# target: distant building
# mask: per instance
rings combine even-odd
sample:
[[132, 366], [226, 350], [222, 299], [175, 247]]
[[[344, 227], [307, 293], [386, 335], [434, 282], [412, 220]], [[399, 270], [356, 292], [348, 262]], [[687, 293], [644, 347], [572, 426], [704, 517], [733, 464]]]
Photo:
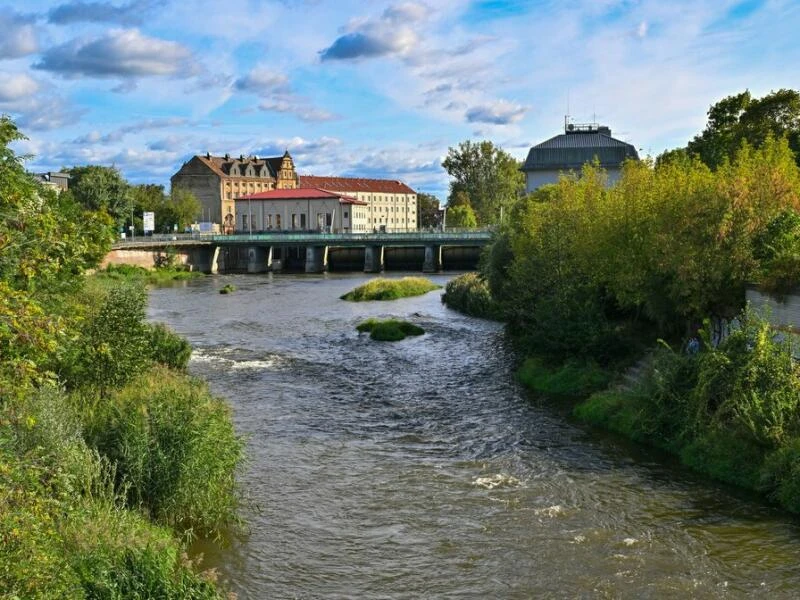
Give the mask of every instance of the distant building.
[[233, 158], [227, 154], [223, 156], [197, 155], [185, 163], [181, 167], [171, 178], [172, 189], [181, 188], [191, 191], [199, 200], [202, 208], [201, 221], [221, 224], [224, 231], [232, 231], [235, 226], [235, 197], [277, 189], [293, 189], [298, 187], [298, 179], [292, 158], [287, 150], [282, 157], [262, 158], [254, 156]]
[[68, 188], [70, 175], [66, 173], [56, 172], [48, 172], [46, 173], [32, 174], [38, 181], [46, 186], [53, 187], [59, 192], [66, 191]]
[[288, 231], [352, 232], [366, 230], [368, 203], [347, 195], [318, 188], [305, 188], [272, 190], [236, 198], [235, 209], [237, 232]]
[[[385, 230], [390, 231], [416, 230], [418, 209], [416, 192], [404, 183], [394, 180], [336, 177], [299, 176], [288, 150], [282, 157], [266, 158], [241, 156], [237, 159], [229, 156], [196, 155], [182, 165], [171, 179], [172, 188], [185, 188], [195, 194], [202, 206], [201, 222], [221, 223], [223, 232], [241, 228], [241, 216], [237, 212], [237, 199], [275, 190], [291, 190], [302, 188], [325, 190], [343, 198], [347, 197], [366, 204], [365, 221], [352, 220], [350, 227], [353, 231]], [[312, 219], [312, 214], [308, 211], [306, 219]], [[310, 222], [313, 230], [317, 221]], [[287, 228], [283, 222], [281, 229]]]
[[615, 183], [620, 177], [622, 163], [627, 159], [639, 160], [638, 154], [633, 145], [612, 137], [610, 127], [594, 124], [582, 125], [566, 124], [565, 133], [551, 138], [531, 148], [524, 164], [521, 169], [526, 175], [526, 192], [530, 192], [544, 185], [557, 182], [560, 174], [571, 171], [579, 171], [585, 164], [597, 160], [602, 168], [607, 171], [609, 184]]
[[366, 203], [366, 222], [353, 224], [357, 227], [364, 227], [353, 231], [370, 231], [374, 230], [397, 231], [413, 231], [417, 229], [418, 204], [416, 192], [406, 184], [397, 180], [339, 177], [323, 177], [307, 175], [300, 175], [300, 188], [319, 188], [333, 192], [340, 193]]

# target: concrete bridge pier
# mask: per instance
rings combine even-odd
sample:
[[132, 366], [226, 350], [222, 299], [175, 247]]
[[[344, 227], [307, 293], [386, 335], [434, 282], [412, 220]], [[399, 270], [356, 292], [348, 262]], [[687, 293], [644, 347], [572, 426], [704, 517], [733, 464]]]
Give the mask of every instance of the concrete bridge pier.
[[425, 246], [423, 267], [423, 273], [434, 273], [442, 271], [442, 247], [439, 245], [430, 245]]
[[247, 273], [263, 273], [267, 271], [267, 248], [255, 246], [248, 248], [247, 261]]
[[365, 248], [365, 254], [364, 273], [381, 273], [384, 269], [384, 246], [380, 245], [367, 245]]
[[220, 250], [219, 246], [205, 246], [193, 248], [189, 253], [187, 264], [194, 270], [209, 274], [216, 274], [218, 271], [218, 263]]
[[327, 270], [328, 262], [328, 246], [306, 246], [306, 252], [305, 273], [321, 273]]

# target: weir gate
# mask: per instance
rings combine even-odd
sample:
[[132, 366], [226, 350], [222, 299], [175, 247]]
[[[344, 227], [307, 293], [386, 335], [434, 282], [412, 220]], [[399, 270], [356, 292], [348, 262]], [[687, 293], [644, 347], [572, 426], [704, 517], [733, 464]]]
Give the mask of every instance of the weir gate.
[[491, 242], [492, 232], [488, 230], [444, 230], [446, 231], [387, 233], [265, 233], [225, 235], [203, 234], [150, 236], [117, 241], [103, 263], [123, 263], [151, 267], [168, 256], [192, 269], [208, 273], [261, 273], [271, 271], [318, 273], [326, 271], [360, 271], [376, 273], [386, 270], [420, 270], [429, 274], [445, 269], [467, 270], [476, 268], [482, 247]]

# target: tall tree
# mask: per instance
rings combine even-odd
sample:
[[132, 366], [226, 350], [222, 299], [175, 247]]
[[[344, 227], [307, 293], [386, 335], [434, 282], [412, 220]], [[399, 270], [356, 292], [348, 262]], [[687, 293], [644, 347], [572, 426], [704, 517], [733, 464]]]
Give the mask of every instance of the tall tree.
[[417, 193], [419, 224], [419, 228], [427, 228], [436, 227], [439, 222], [440, 201], [436, 196], [424, 193]]
[[452, 179], [450, 186], [449, 204], [455, 205], [454, 201], [459, 193], [466, 193], [470, 204], [476, 215], [479, 223], [484, 224], [497, 223], [500, 219], [501, 208], [510, 206], [520, 195], [524, 186], [524, 177], [520, 169], [520, 162], [488, 140], [475, 143], [467, 140], [455, 148], [449, 148], [447, 157], [443, 161], [442, 165]]
[[129, 185], [116, 167], [108, 167], [96, 165], [88, 165], [84, 166], [76, 166], [66, 170], [70, 175], [70, 190], [76, 201], [88, 210], [97, 211], [105, 211], [121, 224], [125, 220], [130, 218], [130, 212], [133, 207]]
[[705, 129], [688, 143], [686, 150], [691, 154], [696, 154], [706, 164], [713, 169], [718, 168], [724, 161], [732, 159], [744, 141], [758, 149], [770, 135], [775, 138], [787, 137], [790, 149], [795, 153], [796, 159], [800, 162], [800, 93], [790, 89], [780, 89], [761, 98], [753, 98], [749, 91], [724, 98], [712, 106], [708, 112], [708, 122]]
[[173, 188], [169, 197], [169, 204], [174, 218], [174, 222], [180, 232], [186, 227], [199, 219], [201, 211], [201, 204], [197, 197], [190, 191], [184, 188]]

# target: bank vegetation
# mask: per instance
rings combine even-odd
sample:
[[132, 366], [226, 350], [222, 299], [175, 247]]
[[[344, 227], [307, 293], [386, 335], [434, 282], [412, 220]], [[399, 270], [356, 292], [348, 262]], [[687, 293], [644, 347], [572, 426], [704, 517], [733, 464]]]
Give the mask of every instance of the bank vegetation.
[[229, 407], [211, 394], [205, 385], [185, 373], [191, 350], [187, 342], [164, 326], [145, 322], [146, 294], [142, 281], [127, 277], [88, 277], [108, 251], [118, 226], [104, 206], [88, 206], [67, 192], [59, 195], [35, 182], [8, 144], [22, 137], [11, 120], [0, 116], [0, 402], [0, 590], [10, 598], [224, 598], [215, 575], [186, 557], [187, 543], [196, 535], [223, 538], [237, 523], [236, 474], [242, 459], [243, 443], [233, 428]]
[[786, 136], [767, 130], [751, 145], [747, 137], [711, 166], [690, 151], [672, 151], [654, 161], [626, 162], [619, 182], [608, 187], [605, 172], [592, 164], [528, 195], [514, 204], [483, 259], [479, 274], [462, 277], [449, 284], [445, 299], [450, 305], [484, 317], [499, 314], [526, 361], [520, 371], [520, 380], [541, 393], [577, 400], [576, 417], [675, 453], [689, 466], [723, 481], [758, 490], [787, 509], [800, 513], [800, 376], [789, 335], [773, 330], [763, 317], [745, 307], [745, 286], [755, 282], [776, 296], [787, 292], [800, 281], [800, 170]]

